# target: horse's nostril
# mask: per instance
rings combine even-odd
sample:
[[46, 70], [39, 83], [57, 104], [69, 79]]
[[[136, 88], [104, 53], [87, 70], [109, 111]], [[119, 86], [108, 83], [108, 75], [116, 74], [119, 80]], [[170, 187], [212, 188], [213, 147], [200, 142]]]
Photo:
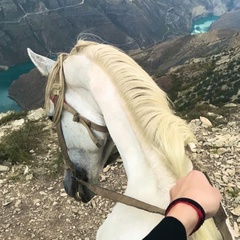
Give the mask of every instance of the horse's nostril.
[[48, 119], [52, 121], [53, 121], [53, 116], [48, 116]]
[[75, 169], [75, 175], [74, 173], [75, 177], [75, 181], [77, 181], [77, 179], [81, 179], [82, 180], [88, 182], [88, 179], [86, 170], [82, 169]]

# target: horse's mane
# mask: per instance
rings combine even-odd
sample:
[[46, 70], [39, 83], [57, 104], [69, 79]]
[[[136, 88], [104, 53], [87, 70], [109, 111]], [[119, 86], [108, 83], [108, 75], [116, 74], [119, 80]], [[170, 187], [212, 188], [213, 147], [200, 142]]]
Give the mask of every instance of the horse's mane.
[[120, 50], [109, 45], [80, 40], [70, 54], [84, 53], [93, 61], [102, 67], [102, 68], [110, 77], [125, 100], [129, 109], [133, 114], [136, 125], [144, 131], [143, 133], [147, 140], [153, 143], [153, 147], [159, 152], [166, 163], [178, 177], [187, 173], [186, 167], [187, 162], [184, 146], [189, 142], [194, 140], [194, 136], [185, 121], [173, 114], [173, 112], [170, 107], [169, 101], [164, 91], [161, 90], [150, 76], [131, 58]]

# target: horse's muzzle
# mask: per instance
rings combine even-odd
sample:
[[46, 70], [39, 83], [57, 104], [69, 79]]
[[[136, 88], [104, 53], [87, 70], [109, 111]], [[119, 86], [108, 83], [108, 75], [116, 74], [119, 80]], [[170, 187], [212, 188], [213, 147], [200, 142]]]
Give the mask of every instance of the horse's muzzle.
[[81, 185], [77, 179], [81, 179], [85, 181], [89, 180], [87, 178], [86, 172], [83, 170], [80, 171], [82, 172], [72, 172], [72, 170], [68, 169], [64, 171], [65, 172], [63, 184], [66, 192], [69, 196], [73, 197], [76, 201], [81, 201], [85, 203], [89, 202], [94, 196], [94, 193], [89, 190], [86, 186]]

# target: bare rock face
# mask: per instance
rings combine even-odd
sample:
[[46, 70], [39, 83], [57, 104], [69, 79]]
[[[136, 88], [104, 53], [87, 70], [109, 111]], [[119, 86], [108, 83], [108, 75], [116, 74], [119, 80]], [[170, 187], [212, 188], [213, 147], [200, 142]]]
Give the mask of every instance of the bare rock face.
[[228, 12], [222, 15], [217, 21], [212, 24], [210, 28], [211, 30], [228, 29], [236, 30], [240, 31], [240, 10], [235, 10], [237, 11]]
[[24, 110], [29, 110], [36, 109], [44, 106], [44, 99], [45, 87], [47, 82], [47, 78], [42, 76], [41, 75], [37, 69], [33, 69], [27, 74], [25, 74], [21, 75], [19, 79], [13, 82], [9, 89], [9, 95], [13, 100], [17, 102], [20, 107]]
[[192, 12], [193, 18], [196, 18], [200, 16], [206, 16], [210, 14], [212, 14], [218, 16], [222, 15], [223, 14], [228, 11], [227, 5], [224, 3], [220, 2], [219, 4], [213, 4], [211, 8], [203, 4], [198, 5], [194, 7]]
[[92, 38], [104, 41], [117, 46], [125, 50], [139, 48], [143, 48], [168, 39], [174, 36], [184, 34], [188, 34], [192, 24], [192, 18], [199, 17], [212, 13], [220, 15], [233, 7], [228, 7], [231, 0], [198, 0], [192, 1], [188, 0], [178, 1], [158, 0], [154, 1], [148, 0], [137, 0], [133, 1], [121, 0], [109, 1], [111, 0], [73, 0], [69, 1], [47, 0], [6, 0], [0, 2], [0, 65], [4, 65], [11, 66], [28, 60], [26, 48], [29, 47], [43, 55], [51, 55], [60, 52], [69, 51], [77, 40], [80, 33], [88, 33]]

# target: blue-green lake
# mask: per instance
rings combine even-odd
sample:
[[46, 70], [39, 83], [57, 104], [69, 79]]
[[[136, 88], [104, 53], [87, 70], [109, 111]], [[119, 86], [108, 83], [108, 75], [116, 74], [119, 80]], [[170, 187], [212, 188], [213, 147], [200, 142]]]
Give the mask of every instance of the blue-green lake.
[[8, 97], [8, 90], [13, 81], [19, 78], [19, 76], [30, 71], [34, 66], [31, 62], [27, 62], [27, 63], [22, 64], [11, 67], [6, 71], [1, 71], [0, 74], [0, 112], [6, 112], [10, 110], [14, 111], [18, 111], [21, 110], [17, 103]]
[[213, 22], [215, 22], [219, 17], [217, 16], [211, 15], [204, 18], [198, 19], [197, 20], [193, 22], [191, 32], [192, 35], [196, 34], [205, 33], [209, 31], [209, 28]]

